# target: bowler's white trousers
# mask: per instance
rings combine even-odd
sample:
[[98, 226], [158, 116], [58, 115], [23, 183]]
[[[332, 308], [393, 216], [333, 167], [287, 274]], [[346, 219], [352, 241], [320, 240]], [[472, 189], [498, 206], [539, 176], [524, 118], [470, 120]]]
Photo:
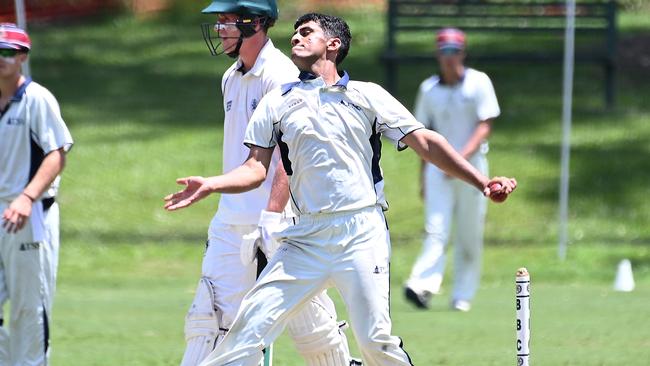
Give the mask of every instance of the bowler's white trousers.
[[281, 242], [280, 247], [263, 272], [254, 287], [244, 298], [233, 325], [222, 341], [201, 365], [206, 366], [225, 365], [256, 366], [262, 357], [262, 349], [276, 339], [287, 324], [287, 319], [298, 311], [307, 301], [327, 287], [335, 286], [342, 296], [349, 313], [351, 325], [366, 366], [387, 365], [411, 365], [410, 359], [404, 350], [400, 339], [391, 335], [391, 321], [389, 313], [389, 269], [390, 243], [384, 215], [380, 207], [370, 207], [360, 210], [340, 213], [299, 216], [296, 224], [277, 234], [276, 239]]
[[[414, 265], [407, 285], [417, 292], [427, 291], [433, 294], [439, 294], [444, 274], [446, 259], [446, 249], [453, 227], [454, 248], [454, 281], [452, 299], [457, 300], [472, 301], [480, 281], [483, 241], [484, 224], [487, 202], [481, 191], [470, 185], [457, 179], [447, 177], [441, 170], [428, 163], [425, 169], [425, 237], [422, 251]], [[477, 153], [468, 161], [484, 175], [488, 175], [488, 163], [484, 154]]]
[[[210, 229], [210, 234], [202, 266], [202, 276], [210, 282], [214, 296], [214, 308], [218, 309], [219, 329], [226, 331], [231, 327], [244, 296], [255, 285], [257, 266], [253, 262], [246, 264], [241, 263], [240, 249], [243, 237], [257, 229], [257, 225], [235, 225], [213, 222]], [[306, 364], [312, 366], [320, 365], [327, 366], [348, 366], [350, 358], [347, 341], [338, 324], [335, 306], [324, 290], [311, 297], [308, 305], [301, 308], [300, 312], [294, 314], [289, 321], [289, 335], [293, 340], [299, 353], [305, 358]], [[196, 359], [202, 360], [211, 349], [202, 351], [197, 355], [193, 344], [188, 344], [182, 364], [195, 366]]]
[[[32, 214], [24, 227], [15, 234], [9, 234], [0, 226], [0, 311], [4, 309], [4, 305], [8, 300], [11, 304], [9, 322], [4, 321], [0, 329], [0, 366], [39, 366], [47, 364], [49, 345], [49, 331], [52, 303], [55, 289], [59, 244], [59, 207], [55, 202], [45, 213], [41, 202], [37, 201], [32, 208]], [[0, 214], [10, 203], [0, 201]]]

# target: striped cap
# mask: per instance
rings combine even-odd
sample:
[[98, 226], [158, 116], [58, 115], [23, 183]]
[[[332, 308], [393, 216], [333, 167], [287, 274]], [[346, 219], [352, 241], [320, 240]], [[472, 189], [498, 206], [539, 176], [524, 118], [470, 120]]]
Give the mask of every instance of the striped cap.
[[31, 49], [31, 41], [26, 31], [16, 26], [16, 24], [10, 23], [0, 23], [0, 49], [12, 49], [28, 51]]
[[444, 28], [439, 31], [436, 38], [437, 46], [438, 50], [445, 50], [449, 49], [464, 50], [466, 41], [465, 40], [465, 34], [461, 30], [454, 28]]

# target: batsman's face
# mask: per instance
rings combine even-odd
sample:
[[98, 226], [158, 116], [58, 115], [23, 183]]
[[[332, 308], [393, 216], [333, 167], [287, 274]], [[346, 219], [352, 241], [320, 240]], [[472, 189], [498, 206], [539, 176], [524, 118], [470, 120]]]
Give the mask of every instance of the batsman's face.
[[241, 33], [240, 32], [236, 25], [239, 16], [235, 14], [225, 13], [227, 14], [218, 14], [217, 18], [217, 22], [215, 25], [215, 31], [217, 32], [222, 43], [223, 49], [227, 52], [235, 48], [239, 37]]
[[0, 77], [1, 79], [14, 77], [21, 72], [21, 68], [22, 64], [27, 58], [27, 54], [13, 50], [4, 49], [0, 49]]
[[302, 70], [309, 70], [311, 65], [317, 60], [325, 57], [328, 48], [328, 44], [331, 39], [326, 35], [321, 27], [317, 23], [310, 21], [299, 26], [295, 31], [291, 41], [292, 48], [291, 53], [291, 60]]
[[461, 50], [454, 50], [450, 51], [441, 52], [443, 51], [438, 51], [437, 55], [438, 61], [440, 65], [442, 70], [452, 70], [457, 68], [463, 65], [465, 56], [465, 52]]

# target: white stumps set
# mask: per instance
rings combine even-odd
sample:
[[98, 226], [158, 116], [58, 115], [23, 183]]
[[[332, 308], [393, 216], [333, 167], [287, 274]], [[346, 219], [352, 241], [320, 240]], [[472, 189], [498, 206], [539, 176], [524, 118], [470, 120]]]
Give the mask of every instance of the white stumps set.
[[529, 366], [529, 362], [530, 350], [529, 346], [530, 338], [530, 277], [526, 268], [519, 268], [516, 273], [516, 279], [515, 283], [516, 287], [516, 319], [517, 341], [516, 345], [517, 355], [517, 366]]

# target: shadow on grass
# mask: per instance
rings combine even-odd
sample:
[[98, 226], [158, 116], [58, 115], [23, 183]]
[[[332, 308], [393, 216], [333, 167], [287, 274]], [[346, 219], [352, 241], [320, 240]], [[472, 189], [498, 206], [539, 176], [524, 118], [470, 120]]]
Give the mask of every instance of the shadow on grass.
[[178, 231], [170, 232], [161, 230], [154, 232], [123, 231], [115, 230], [104, 231], [95, 229], [93, 230], [85, 230], [81, 232], [73, 230], [64, 230], [61, 235], [69, 241], [91, 243], [101, 243], [105, 245], [131, 244], [133, 245], [155, 243], [155, 244], [176, 243], [180, 242], [199, 245], [205, 244], [207, 237], [207, 233], [201, 233], [185, 231]]

